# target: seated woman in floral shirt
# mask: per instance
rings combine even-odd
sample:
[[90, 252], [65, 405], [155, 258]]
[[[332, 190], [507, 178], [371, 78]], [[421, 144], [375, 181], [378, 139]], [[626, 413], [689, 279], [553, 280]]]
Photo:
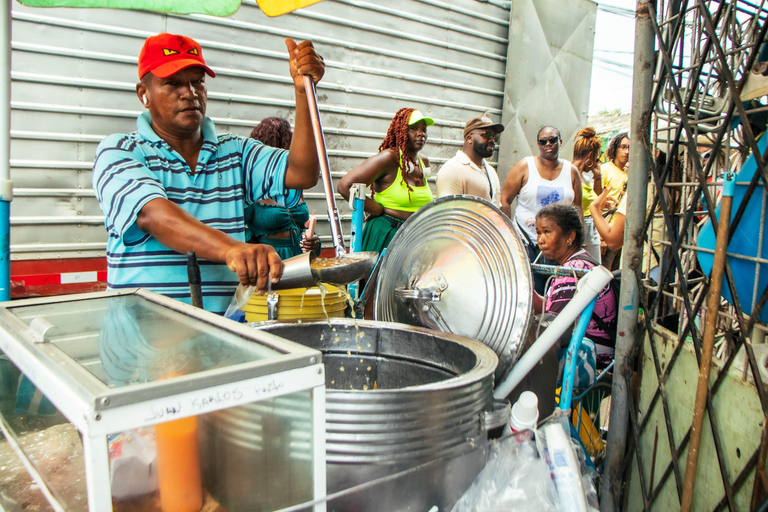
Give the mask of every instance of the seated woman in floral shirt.
[[[561, 203], [556, 203], [543, 208], [536, 214], [536, 229], [538, 246], [545, 257], [557, 261], [560, 266], [588, 270], [598, 265], [592, 256], [583, 249], [583, 235], [581, 218], [575, 207]], [[602, 366], [600, 361], [613, 357], [615, 342], [615, 331], [617, 316], [617, 297], [609, 284], [600, 292], [590, 321], [584, 335], [597, 345], [598, 367]], [[534, 293], [534, 308], [537, 314], [543, 312], [557, 315], [576, 293], [577, 278], [573, 276], [555, 276], [543, 296]]]

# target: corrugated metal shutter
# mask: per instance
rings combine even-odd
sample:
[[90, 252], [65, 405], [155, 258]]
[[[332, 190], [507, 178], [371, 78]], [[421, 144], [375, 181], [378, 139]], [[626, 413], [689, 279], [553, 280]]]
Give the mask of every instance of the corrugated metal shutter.
[[[208, 113], [220, 130], [246, 135], [261, 118], [277, 115], [293, 120], [293, 90], [288, 73], [284, 38], [312, 39], [327, 62], [327, 72], [317, 91], [334, 179], [376, 152], [396, 109], [415, 106], [437, 120], [424, 152], [434, 163], [433, 172], [461, 146], [461, 131], [466, 120], [486, 110], [499, 120], [502, 108], [509, 19], [509, 7], [472, 0], [460, 0], [449, 3], [435, 0], [407, 0], [378, 4], [352, 0], [330, 0], [279, 18], [267, 18], [251, 2], [230, 18], [166, 15], [144, 12], [91, 9], [33, 9], [14, 3], [12, 15], [12, 121], [11, 174], [15, 195], [11, 208], [11, 247], [13, 259], [103, 256], [106, 243], [103, 217], [91, 188], [91, 166], [97, 143], [109, 133], [133, 131], [141, 106], [135, 94], [137, 56], [145, 37], [164, 31], [189, 35], [202, 43], [207, 62], [219, 75], [210, 81]], [[322, 221], [318, 229], [327, 246], [330, 238], [321, 186], [304, 195]], [[339, 204], [344, 218], [349, 219], [349, 207]]]
[[573, 149], [573, 137], [587, 122], [597, 4], [591, 0], [517, 0], [511, 16], [510, 47], [523, 49], [509, 54], [503, 120], [505, 127], [500, 160], [500, 177], [504, 179], [509, 169], [526, 156], [539, 154], [536, 138], [541, 127], [549, 125], [559, 128], [563, 141], [559, 157], [570, 160]]

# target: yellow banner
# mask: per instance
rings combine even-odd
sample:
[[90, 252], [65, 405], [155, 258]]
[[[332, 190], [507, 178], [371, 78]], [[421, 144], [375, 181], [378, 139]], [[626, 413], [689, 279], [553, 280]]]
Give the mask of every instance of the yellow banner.
[[281, 15], [317, 3], [322, 0], [256, 0], [261, 10], [267, 15], [273, 17]]

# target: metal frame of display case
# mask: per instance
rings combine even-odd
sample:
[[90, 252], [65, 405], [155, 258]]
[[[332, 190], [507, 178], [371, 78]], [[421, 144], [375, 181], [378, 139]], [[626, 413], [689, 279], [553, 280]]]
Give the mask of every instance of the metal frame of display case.
[[[306, 390], [311, 390], [313, 406], [313, 465], [314, 511], [325, 511], [325, 374], [321, 352], [251, 328], [206, 311], [142, 289], [132, 289], [26, 300], [0, 303], [0, 349], [35, 385], [83, 436], [83, 443], [89, 511], [96, 512], [112, 511], [112, 502], [107, 435], [114, 433], [187, 417], [195, 416]], [[111, 388], [56, 346], [46, 341], [43, 330], [35, 330], [7, 309], [31, 305], [52, 304], [126, 295], [136, 295], [167, 308], [195, 318], [246, 339], [259, 343], [284, 354], [277, 360], [265, 359], [134, 386]], [[50, 499], [50, 488], [43, 493]]]

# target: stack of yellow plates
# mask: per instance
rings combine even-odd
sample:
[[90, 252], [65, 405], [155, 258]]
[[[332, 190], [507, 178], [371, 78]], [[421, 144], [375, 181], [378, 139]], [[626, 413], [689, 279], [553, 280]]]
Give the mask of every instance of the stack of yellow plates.
[[[317, 287], [280, 290], [275, 292], [279, 296], [277, 308], [277, 320], [300, 319], [324, 319], [328, 317], [343, 317], [347, 304], [345, 295], [336, 287], [329, 285], [323, 285], [327, 289], [324, 299], [321, 294], [321, 290]], [[246, 321], [251, 322], [263, 321], [268, 319], [267, 294], [261, 296], [254, 294], [244, 308]]]

